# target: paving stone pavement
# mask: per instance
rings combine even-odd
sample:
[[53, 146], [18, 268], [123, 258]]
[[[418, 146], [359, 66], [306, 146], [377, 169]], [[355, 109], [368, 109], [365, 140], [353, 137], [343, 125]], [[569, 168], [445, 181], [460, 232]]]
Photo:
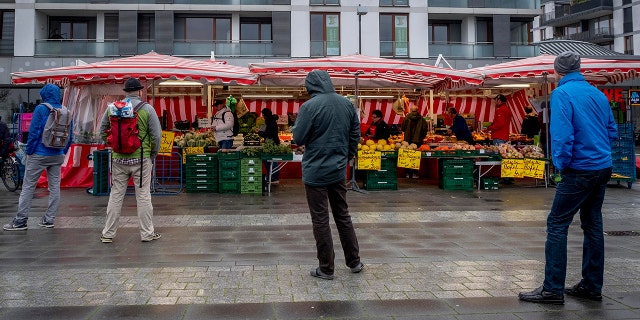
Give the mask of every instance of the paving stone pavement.
[[[39, 229], [35, 222], [45, 211], [48, 193], [39, 188], [32, 206], [30, 230], [12, 232], [0, 231], [0, 319], [401, 319], [640, 319], [640, 236], [607, 236], [604, 302], [598, 303], [567, 297], [565, 306], [547, 306], [519, 302], [516, 293], [538, 287], [542, 281], [544, 263], [545, 219], [554, 194], [554, 188], [533, 187], [533, 181], [523, 180], [495, 191], [443, 191], [431, 181], [400, 178], [398, 191], [349, 192], [348, 198], [366, 269], [361, 274], [352, 274], [344, 263], [336, 232], [333, 228], [336, 247], [336, 279], [330, 282], [310, 277], [308, 271], [316, 265], [315, 248], [303, 188], [299, 180], [282, 180], [270, 196], [218, 194], [153, 195], [155, 228], [164, 236], [157, 241], [142, 243], [139, 238], [134, 196], [126, 197], [118, 234], [111, 245], [99, 242], [108, 197], [88, 195], [83, 189], [65, 189], [55, 229]], [[640, 231], [640, 188], [634, 185], [631, 189], [614, 185], [607, 190], [604, 213], [606, 231]], [[582, 239], [579, 223], [575, 221], [570, 230], [568, 285], [580, 280], [581, 246]], [[15, 213], [19, 194], [0, 189], [0, 218], [3, 224], [9, 222]]]

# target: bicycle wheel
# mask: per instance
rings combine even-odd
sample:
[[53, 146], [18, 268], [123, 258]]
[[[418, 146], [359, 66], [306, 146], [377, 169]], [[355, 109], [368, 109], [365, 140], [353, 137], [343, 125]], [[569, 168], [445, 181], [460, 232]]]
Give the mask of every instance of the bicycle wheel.
[[20, 186], [20, 174], [18, 165], [15, 159], [11, 157], [7, 157], [2, 165], [2, 169], [0, 173], [1, 178], [5, 186], [9, 191], [13, 191], [17, 190]]

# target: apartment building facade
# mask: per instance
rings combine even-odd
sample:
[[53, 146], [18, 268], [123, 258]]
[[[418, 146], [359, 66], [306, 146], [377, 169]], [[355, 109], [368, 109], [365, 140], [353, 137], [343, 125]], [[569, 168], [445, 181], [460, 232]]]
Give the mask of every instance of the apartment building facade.
[[159, 53], [207, 60], [212, 55], [231, 64], [244, 66], [252, 62], [271, 61], [343, 55], [356, 53], [432, 64], [441, 53], [454, 68], [464, 69], [497, 62], [496, 58], [520, 58], [534, 56], [538, 53], [532, 33], [534, 18], [540, 15], [540, 0], [213, 0], [0, 0], [1, 35], [0, 44], [0, 84], [10, 84], [10, 73], [14, 72], [72, 65], [78, 60], [92, 62], [146, 53], [152, 50]]

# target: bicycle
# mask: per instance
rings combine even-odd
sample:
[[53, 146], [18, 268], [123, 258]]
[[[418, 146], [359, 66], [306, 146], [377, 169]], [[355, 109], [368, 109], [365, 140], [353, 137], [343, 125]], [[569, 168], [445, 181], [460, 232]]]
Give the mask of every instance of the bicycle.
[[16, 142], [13, 148], [11, 148], [9, 153], [0, 164], [0, 178], [2, 179], [3, 183], [8, 190], [13, 192], [20, 188], [22, 185], [24, 174], [25, 169], [21, 161], [20, 155], [24, 158], [24, 146], [21, 142]]

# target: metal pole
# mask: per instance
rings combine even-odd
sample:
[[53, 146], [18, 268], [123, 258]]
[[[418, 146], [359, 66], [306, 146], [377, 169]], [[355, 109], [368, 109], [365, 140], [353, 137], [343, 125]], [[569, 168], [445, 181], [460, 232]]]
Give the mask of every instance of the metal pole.
[[[355, 191], [360, 193], [367, 194], [368, 192], [364, 190], [360, 189], [357, 183], [355, 175], [356, 175], [357, 157], [355, 157], [352, 161], [351, 171], [350, 188], [349, 190]], [[357, 72], [354, 74], [355, 78], [355, 86], [356, 106], [355, 107], [358, 119], [360, 120], [360, 101], [359, 88], [359, 84], [358, 80], [359, 76], [362, 72]]]
[[[361, 21], [362, 15], [360, 14], [358, 14], [359, 26], [359, 47], [358, 54], [362, 54], [361, 47], [361, 27]], [[358, 76], [356, 73], [356, 89], [357, 91], [357, 86]], [[357, 93], [356, 94], [357, 96]]]

